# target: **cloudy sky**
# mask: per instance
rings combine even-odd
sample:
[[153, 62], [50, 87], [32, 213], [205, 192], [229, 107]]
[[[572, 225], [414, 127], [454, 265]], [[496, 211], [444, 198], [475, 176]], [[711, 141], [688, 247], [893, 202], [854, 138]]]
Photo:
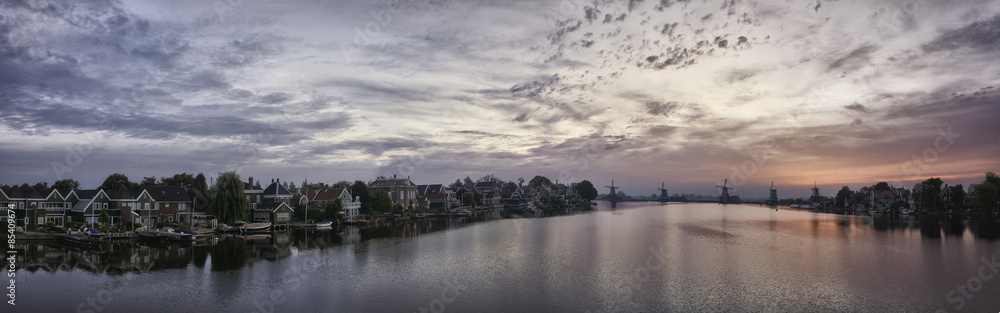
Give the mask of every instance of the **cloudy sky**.
[[508, 181], [542, 175], [562, 181], [591, 180], [601, 187], [614, 179], [628, 194], [651, 194], [663, 181], [672, 192], [715, 194], [714, 185], [728, 179], [743, 196], [763, 196], [773, 180], [781, 197], [804, 196], [815, 180], [830, 195], [841, 185], [858, 187], [884, 181], [906, 186], [935, 175], [952, 184], [980, 181], [983, 173], [1000, 169], [1000, 1], [833, 1], [639, 0], [467, 1], [435, 0], [352, 1], [92, 1], [2, 0], [0, 10], [0, 183], [15, 184], [72, 178], [93, 189], [110, 173], [121, 171], [137, 182], [144, 176], [237, 170], [244, 178], [323, 181], [368, 180], [378, 175], [411, 176], [416, 183], [447, 183], [459, 178], [494, 174]]

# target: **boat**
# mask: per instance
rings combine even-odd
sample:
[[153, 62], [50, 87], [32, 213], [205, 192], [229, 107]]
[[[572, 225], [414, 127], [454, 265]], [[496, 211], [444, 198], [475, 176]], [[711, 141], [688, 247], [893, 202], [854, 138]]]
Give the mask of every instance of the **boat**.
[[793, 208], [798, 208], [801, 206], [798, 204], [791, 204], [790, 207]]
[[206, 236], [194, 231], [186, 229], [175, 229], [174, 232], [181, 233], [181, 234], [190, 235], [192, 240], [197, 241], [204, 241], [206, 238]]
[[355, 220], [355, 224], [360, 225], [368, 225], [377, 224], [379, 220], [379, 218], [375, 218], [377, 219], [371, 220], [361, 219]]
[[333, 222], [329, 220], [324, 220], [317, 223], [316, 222], [316, 227], [331, 227]]
[[105, 236], [101, 231], [96, 228], [84, 228], [83, 232], [88, 236], [93, 239], [101, 239]]
[[157, 241], [161, 241], [167, 238], [159, 236], [157, 232], [153, 231], [141, 231], [137, 233], [141, 240]]
[[271, 222], [260, 222], [258, 223], [254, 223], [246, 224], [240, 227], [240, 230], [244, 232], [248, 232], [265, 231], [269, 230], [271, 226]]
[[905, 209], [901, 209], [900, 213], [904, 215], [908, 215], [913, 214], [914, 210], [907, 208], [903, 208]]

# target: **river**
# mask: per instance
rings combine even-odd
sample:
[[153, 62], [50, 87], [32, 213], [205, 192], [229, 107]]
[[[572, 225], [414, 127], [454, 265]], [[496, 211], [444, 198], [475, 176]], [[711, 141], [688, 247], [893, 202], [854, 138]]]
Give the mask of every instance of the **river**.
[[96, 252], [47, 241], [18, 242], [17, 312], [425, 312], [683, 312], [728, 311], [865, 312], [869, 311], [948, 312], [1000, 312], [1000, 262], [1000, 223], [996, 219], [896, 216], [839, 215], [751, 205], [620, 203], [615, 210], [600, 201], [597, 211], [540, 218], [524, 218], [498, 213], [476, 218], [419, 220], [379, 227], [341, 227], [326, 231], [301, 229], [254, 236], [212, 236], [207, 244], [192, 246], [117, 243]]

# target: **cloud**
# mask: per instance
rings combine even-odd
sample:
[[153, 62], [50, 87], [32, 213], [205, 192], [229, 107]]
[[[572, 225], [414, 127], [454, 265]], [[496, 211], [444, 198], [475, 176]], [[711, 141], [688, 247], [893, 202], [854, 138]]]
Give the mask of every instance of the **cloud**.
[[1000, 48], [1000, 15], [995, 15], [991, 18], [983, 21], [974, 22], [960, 28], [940, 34], [936, 39], [922, 46], [924, 52], [933, 52], [951, 50], [962, 48], [969, 48], [981, 51], [994, 51]]

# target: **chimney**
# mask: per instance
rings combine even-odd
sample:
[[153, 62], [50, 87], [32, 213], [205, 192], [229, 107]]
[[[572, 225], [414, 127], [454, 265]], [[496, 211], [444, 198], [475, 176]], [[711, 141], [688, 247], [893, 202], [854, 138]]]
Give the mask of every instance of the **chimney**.
[[274, 179], [272, 177], [272, 185], [274, 183]]
[[249, 184], [252, 188], [253, 184], [253, 178], [251, 175], [249, 178]]
[[274, 180], [278, 183], [280, 183], [280, 179], [276, 179]]

